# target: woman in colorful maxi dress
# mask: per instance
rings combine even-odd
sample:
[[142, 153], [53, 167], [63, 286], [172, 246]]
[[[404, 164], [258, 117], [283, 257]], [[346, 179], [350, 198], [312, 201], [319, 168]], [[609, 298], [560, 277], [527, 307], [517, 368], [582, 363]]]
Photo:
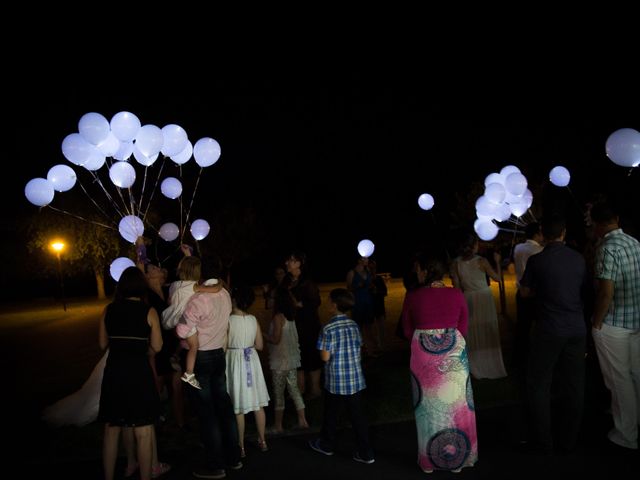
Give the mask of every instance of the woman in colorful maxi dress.
[[474, 406], [465, 338], [468, 325], [468, 312], [465, 298], [460, 290], [446, 287], [442, 281], [445, 270], [443, 263], [434, 258], [418, 258], [418, 274], [424, 286], [408, 292], [403, 305], [402, 324], [405, 336], [411, 339], [411, 358], [410, 363], [414, 408], [418, 438], [418, 463], [423, 472], [430, 473], [436, 470], [459, 472], [462, 468], [473, 466], [477, 460], [477, 438]]

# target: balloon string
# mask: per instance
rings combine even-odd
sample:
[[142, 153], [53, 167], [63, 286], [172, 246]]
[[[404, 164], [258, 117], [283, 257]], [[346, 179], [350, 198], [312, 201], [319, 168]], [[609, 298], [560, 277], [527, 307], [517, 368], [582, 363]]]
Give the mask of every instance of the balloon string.
[[173, 252], [168, 255], [162, 260], [161, 259], [160, 264], [164, 263], [165, 262], [180, 250], [180, 246], [178, 246]]
[[567, 184], [566, 188], [567, 190], [570, 194], [577, 208], [581, 215], [584, 215], [585, 212], [583, 210], [576, 198], [571, 190]]
[[[108, 220], [113, 222], [112, 218], [100, 207], [94, 199], [90, 196], [82, 183], [78, 178], [77, 181], [81, 188], [85, 194], [91, 201], [102, 215]], [[117, 211], [117, 206], [116, 209]]]
[[145, 168], [144, 173], [142, 186], [140, 194], [139, 208], [141, 210], [143, 202], [144, 192], [146, 185], [147, 178], [148, 172], [148, 166], [145, 165]]
[[[179, 204], [180, 212], [180, 229], [181, 235], [182, 233], [181, 239], [182, 241], [183, 236], [182, 232], [184, 231], [183, 226], [183, 197], [181, 193], [180, 198]], [[179, 170], [180, 180], [182, 183], [182, 165], [179, 165]]]
[[54, 207], [50, 205], [45, 206], [57, 212], [68, 215], [75, 218], [109, 229], [115, 230], [115, 227], [107, 225], [104, 224], [96, 221], [87, 219], [80, 216]]
[[185, 224], [185, 228], [182, 232], [181, 237], [181, 243], [182, 243], [188, 222], [188, 221], [193, 203], [198, 187], [201, 176], [203, 169], [203, 167], [201, 167], [197, 178], [192, 197], [187, 214], [186, 215]]
[[163, 160], [159, 170], [157, 178], [151, 193], [150, 196], [144, 215], [142, 219], [144, 223], [154, 195], [158, 185], [160, 177], [166, 161], [166, 158], [163, 154]]

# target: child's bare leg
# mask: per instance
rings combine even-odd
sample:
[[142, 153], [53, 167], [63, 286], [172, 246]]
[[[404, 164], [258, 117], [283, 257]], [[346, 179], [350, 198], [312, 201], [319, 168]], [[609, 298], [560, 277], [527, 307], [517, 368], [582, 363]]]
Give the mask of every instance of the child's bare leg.
[[199, 347], [198, 334], [196, 333], [186, 338], [189, 349], [186, 356], [186, 373], [190, 374], [194, 373], [195, 364], [197, 355], [197, 352]]
[[239, 441], [242, 454], [243, 452], [244, 454], [244, 439], [245, 423], [244, 414], [236, 414], [236, 420], [238, 428]]
[[266, 445], [265, 438], [266, 417], [264, 409], [260, 408], [259, 410], [254, 411], [256, 427], [258, 434], [259, 443], [262, 447], [262, 445]]

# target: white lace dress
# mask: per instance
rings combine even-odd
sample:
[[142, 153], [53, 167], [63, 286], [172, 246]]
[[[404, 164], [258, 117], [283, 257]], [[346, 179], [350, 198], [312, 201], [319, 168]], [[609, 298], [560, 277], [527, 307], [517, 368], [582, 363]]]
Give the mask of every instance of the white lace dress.
[[231, 314], [229, 321], [228, 346], [226, 353], [226, 366], [227, 388], [236, 414], [245, 413], [258, 410], [268, 405], [270, 399], [267, 389], [259, 357], [254, 347], [257, 329], [257, 321], [254, 315], [239, 315]]

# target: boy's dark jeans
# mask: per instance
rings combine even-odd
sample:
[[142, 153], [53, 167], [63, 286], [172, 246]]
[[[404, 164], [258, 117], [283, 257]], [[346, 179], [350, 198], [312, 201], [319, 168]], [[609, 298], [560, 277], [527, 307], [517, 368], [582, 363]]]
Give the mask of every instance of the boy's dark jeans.
[[324, 418], [320, 441], [323, 448], [332, 451], [334, 446], [338, 417], [343, 405], [346, 405], [350, 418], [356, 441], [359, 456], [364, 459], [373, 459], [373, 453], [369, 440], [367, 423], [362, 411], [361, 404], [361, 391], [351, 395], [341, 395], [333, 394], [326, 390], [324, 391]]

